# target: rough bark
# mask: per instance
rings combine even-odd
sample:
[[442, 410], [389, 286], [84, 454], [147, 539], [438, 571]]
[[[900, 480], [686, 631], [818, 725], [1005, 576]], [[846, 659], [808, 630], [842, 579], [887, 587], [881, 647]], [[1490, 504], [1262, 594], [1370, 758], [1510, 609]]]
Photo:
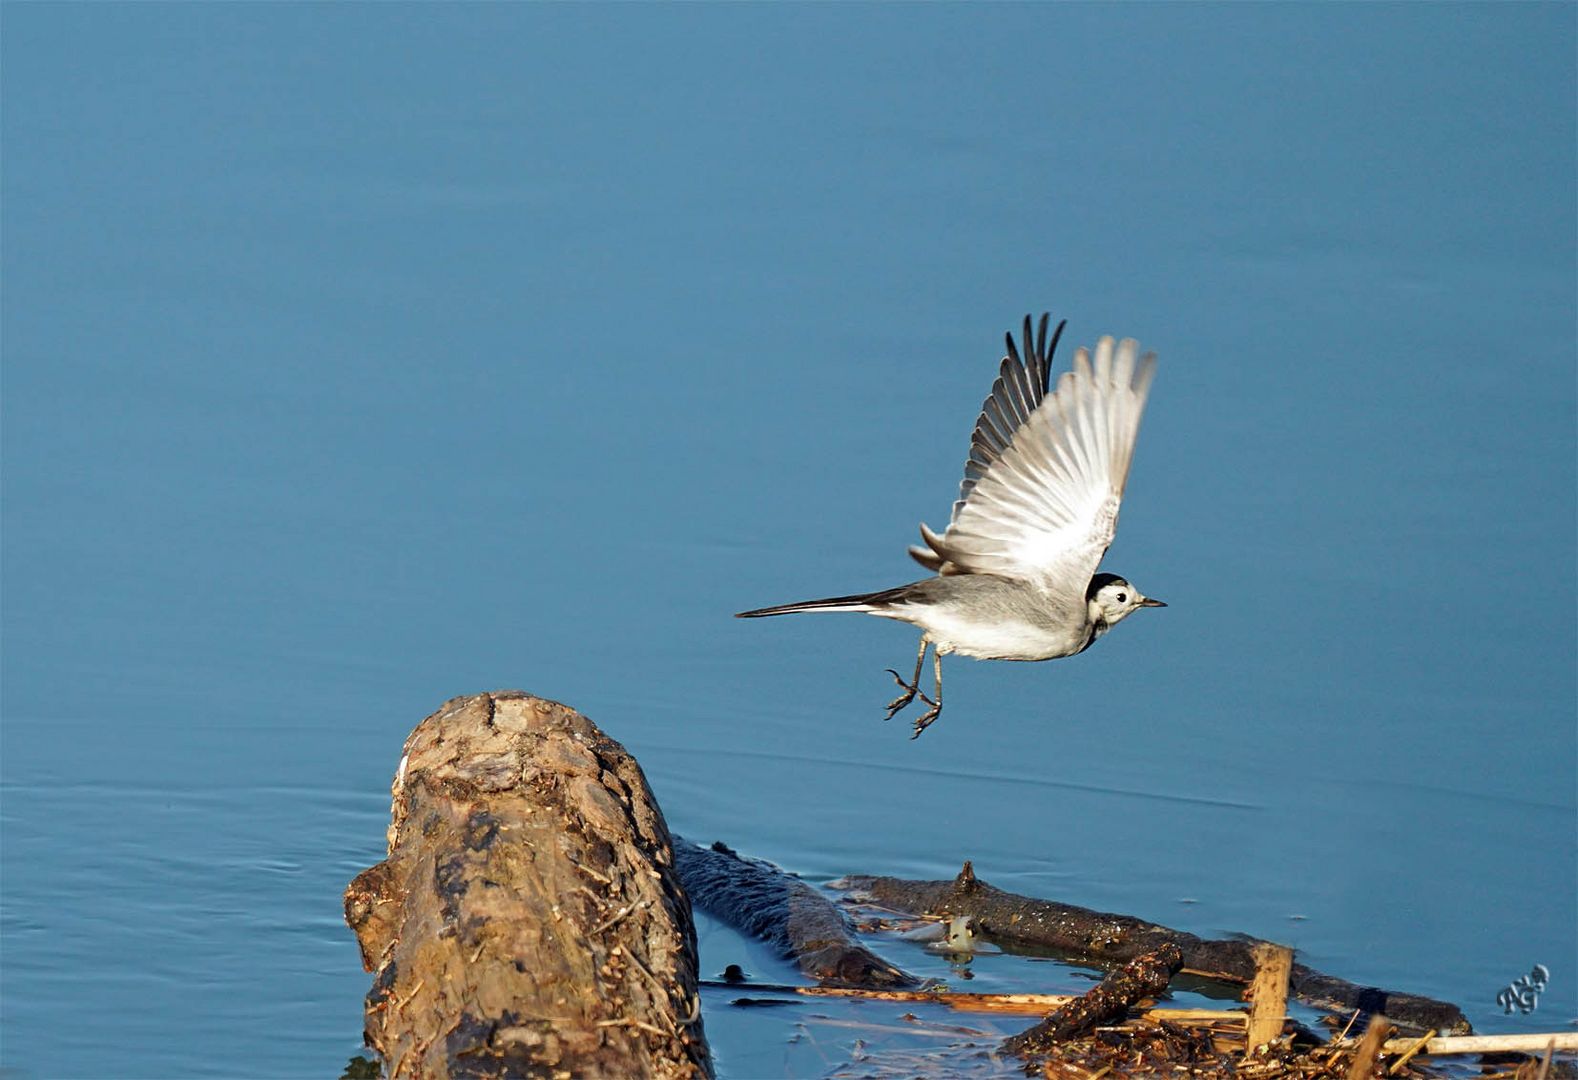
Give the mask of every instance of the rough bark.
[[345, 891], [346, 920], [356, 933], [366, 969], [376, 974], [366, 1001], [366, 1039], [384, 1059], [389, 1077], [691, 1077], [711, 1075], [696, 983], [696, 943], [690, 908], [674, 868], [670, 835], [637, 762], [590, 721], [564, 706], [515, 691], [454, 698], [421, 723], [408, 738], [393, 788], [388, 858], [359, 875]]
[[843, 914], [818, 890], [772, 864], [741, 856], [719, 842], [706, 849], [676, 836], [675, 845], [676, 864], [684, 887], [694, 903], [723, 921], [778, 948], [786, 958], [795, 960], [803, 973], [824, 985], [884, 988], [916, 985], [917, 979], [885, 961], [855, 939]]
[[1111, 972], [1095, 987], [1047, 1015], [1040, 1023], [1004, 1041], [1002, 1048], [1005, 1053], [1024, 1055], [1048, 1051], [1059, 1042], [1086, 1034], [1100, 1024], [1123, 1017], [1131, 1007], [1141, 1000], [1164, 993], [1172, 976], [1182, 967], [1182, 953], [1176, 945], [1168, 943], [1151, 953], [1137, 957]]
[[[1184, 971], [1244, 985], [1254, 978], [1253, 940], [1209, 940], [1120, 914], [1107, 913], [1005, 892], [977, 879], [969, 862], [953, 881], [920, 881], [881, 877], [849, 877], [842, 885], [883, 905], [912, 914], [973, 916], [991, 937], [1038, 945], [1106, 966], [1122, 963], [1170, 943], [1182, 950]], [[1468, 1033], [1471, 1026], [1456, 1005], [1419, 996], [1359, 986], [1295, 963], [1289, 987], [1297, 998], [1320, 1009], [1382, 1011], [1393, 1021], [1420, 1030], [1432, 1028], [1449, 1033]]]

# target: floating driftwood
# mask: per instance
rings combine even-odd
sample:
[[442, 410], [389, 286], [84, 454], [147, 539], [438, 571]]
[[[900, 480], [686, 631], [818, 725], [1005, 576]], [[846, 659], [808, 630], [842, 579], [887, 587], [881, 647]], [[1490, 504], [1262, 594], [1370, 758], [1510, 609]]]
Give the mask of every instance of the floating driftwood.
[[[859, 877], [845, 882], [888, 907], [928, 915], [969, 916], [999, 940], [1036, 943], [1113, 969], [1147, 951], [1156, 953], [1082, 996], [956, 993], [925, 986], [857, 941], [839, 909], [817, 890], [767, 862], [671, 839], [636, 761], [583, 717], [561, 705], [509, 691], [454, 699], [424, 721], [409, 737], [395, 782], [388, 858], [357, 877], [346, 891], [346, 914], [375, 982], [366, 1000], [366, 1036], [389, 1078], [535, 1076], [710, 1077], [711, 1063], [701, 1025], [694, 932], [686, 888], [728, 922], [783, 949], [820, 987], [733, 985], [745, 993], [824, 997], [851, 996], [1045, 1017], [1022, 1036], [931, 1023], [925, 1029], [965, 1047], [997, 1068], [999, 1047], [1033, 1055], [1044, 1076], [1149, 1076], [1184, 1068], [1195, 1077], [1311, 1078], [1359, 1075], [1429, 1076], [1427, 1055], [1505, 1051], [1551, 1056], [1578, 1047], [1578, 1034], [1466, 1037], [1436, 1033], [1466, 1030], [1460, 1012], [1446, 1003], [1357, 987], [1292, 964], [1286, 951], [1260, 943], [1207, 941], [1135, 919], [1014, 896], [975, 880], [969, 867], [952, 883]], [[1291, 981], [1303, 999], [1323, 1007], [1341, 1001], [1430, 1025], [1424, 1038], [1386, 1039], [1378, 1023], [1365, 1044], [1341, 1036], [1327, 1045], [1286, 1020], [1284, 991]], [[1250, 1011], [1154, 1008], [1171, 970], [1179, 967], [1241, 985], [1254, 977]], [[821, 1018], [828, 1025], [915, 1034], [918, 1027]], [[924, 1058], [894, 1062], [905, 1077], [926, 1073]], [[943, 1054], [933, 1072], [949, 1075], [961, 1059]]]
[[[1152, 1076], [1184, 1066], [1196, 1077], [1329, 1077], [1336, 1080], [1347, 1075], [1354, 1052], [1352, 1046], [1319, 1047], [1326, 1056], [1316, 1061], [1309, 1056], [1314, 1036], [1295, 1030], [1300, 1045], [1283, 1036], [1289, 957], [1281, 947], [1269, 946], [1250, 953], [1252, 965], [1259, 959], [1260, 1011], [1146, 1008], [1133, 1015], [1135, 1002], [1164, 993], [1172, 975], [1184, 962], [1178, 943], [1164, 940], [1154, 954], [1127, 965], [1084, 996], [956, 993], [935, 986], [901, 990], [890, 986], [823, 985], [802, 987], [709, 981], [703, 985], [739, 991], [735, 1005], [784, 1004], [784, 998], [856, 998], [900, 1004], [937, 1004], [963, 1011], [1040, 1015], [1044, 1020], [1023, 1032], [982, 1048], [988, 1053], [1032, 1058], [1045, 1076]], [[770, 863], [743, 857], [721, 844], [700, 848], [679, 840], [675, 851], [682, 878], [699, 905], [755, 937], [778, 944], [788, 955], [802, 955], [784, 944], [802, 937], [814, 944], [821, 936], [792, 933], [787, 924], [797, 906], [817, 913], [811, 925], [837, 928], [833, 935], [845, 947], [861, 948], [851, 937], [841, 915], [823, 909], [811, 887]], [[925, 1075], [924, 1057], [897, 1061], [895, 1075]], [[892, 968], [863, 961], [845, 973]], [[845, 879], [841, 886], [852, 887], [874, 879]], [[874, 1033], [887, 1029], [864, 1022], [859, 1029]], [[1249, 1042], [1251, 1024], [1265, 1042]], [[763, 907], [752, 902], [755, 895], [769, 898]], [[1416, 1068], [1396, 1075], [1429, 1075]], [[737, 887], [727, 880], [736, 873], [743, 878]], [[1274, 1026], [1277, 1038], [1263, 1034]]]
[[[979, 993], [950, 991], [940, 988], [913, 990], [887, 990], [870, 988], [753, 983], [702, 979], [702, 987], [743, 991], [750, 995], [736, 1000], [754, 1003], [759, 1000], [753, 995], [774, 994], [814, 998], [835, 997], [920, 1005], [941, 1005], [957, 1011], [996, 1014], [1045, 1015], [1078, 999], [1077, 995], [1022, 993]], [[1242, 1023], [1247, 1015], [1243, 1010], [1223, 1010], [1154, 1007], [1141, 1010], [1142, 1016], [1184, 1024], [1231, 1022]]]
[[1003, 1051], [1020, 1056], [1044, 1052], [1057, 1043], [1086, 1034], [1100, 1024], [1123, 1018], [1138, 1001], [1164, 993], [1172, 977], [1182, 965], [1182, 953], [1175, 944], [1165, 943], [1155, 951], [1133, 959], [1111, 972], [1095, 987], [1047, 1015], [1039, 1024], [1005, 1041]]
[[[1549, 1050], [1564, 1053], [1578, 1052], [1578, 1031], [1552, 1033], [1526, 1033], [1491, 1035], [1437, 1035], [1432, 1033], [1422, 1038], [1390, 1038], [1383, 1043], [1382, 1050], [1386, 1055], [1401, 1054], [1412, 1051], [1431, 1056], [1466, 1054], [1487, 1054], [1510, 1053], [1542, 1054]], [[1334, 1046], [1344, 1048], [1355, 1046], [1359, 1040], [1341, 1039], [1332, 1041]]]
[[346, 917], [361, 946], [364, 967], [376, 973], [365, 1011], [367, 1043], [382, 1056], [388, 1076], [422, 1078], [536, 1076], [703, 1077], [712, 1075], [696, 981], [696, 946], [690, 907], [674, 870], [670, 835], [638, 764], [622, 747], [569, 707], [507, 691], [453, 699], [421, 723], [408, 738], [395, 782], [388, 858], [357, 877], [346, 890]]
[[[1248, 984], [1257, 972], [1252, 941], [1204, 939], [1126, 915], [1103, 912], [1004, 892], [976, 878], [969, 862], [953, 881], [921, 881], [882, 877], [848, 877], [839, 886], [889, 908], [916, 915], [971, 915], [994, 938], [1046, 947], [1105, 966], [1122, 963], [1170, 943], [1182, 950], [1184, 972], [1238, 984]], [[1467, 1034], [1472, 1028], [1457, 1006], [1425, 997], [1359, 986], [1294, 963], [1290, 975], [1291, 994], [1314, 1007], [1344, 1012], [1359, 1008], [1420, 1030]]]
[[778, 948], [786, 958], [795, 960], [804, 974], [824, 985], [879, 988], [913, 986], [919, 981], [875, 954], [855, 939], [844, 915], [823, 893], [770, 863], [741, 856], [719, 842], [705, 848], [675, 836], [674, 847], [678, 872], [692, 902], [729, 924]]

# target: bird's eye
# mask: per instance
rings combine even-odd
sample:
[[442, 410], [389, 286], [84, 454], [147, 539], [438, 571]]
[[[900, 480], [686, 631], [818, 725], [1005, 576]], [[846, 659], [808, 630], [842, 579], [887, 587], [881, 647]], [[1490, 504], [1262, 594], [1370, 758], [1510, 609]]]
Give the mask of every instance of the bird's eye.
[[1116, 596], [1116, 601], [1121, 604], [1122, 603], [1126, 603], [1127, 597], [1125, 593], [1120, 592]]

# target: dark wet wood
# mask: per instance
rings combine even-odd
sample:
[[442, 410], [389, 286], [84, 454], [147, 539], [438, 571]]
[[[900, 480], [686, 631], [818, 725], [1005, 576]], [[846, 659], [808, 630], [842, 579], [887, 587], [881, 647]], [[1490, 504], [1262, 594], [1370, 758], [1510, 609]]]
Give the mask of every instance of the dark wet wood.
[[388, 1077], [707, 1077], [712, 1069], [700, 1019], [694, 926], [674, 864], [669, 833], [637, 762], [590, 721], [564, 706], [513, 691], [453, 699], [421, 723], [407, 739], [394, 790], [388, 859], [357, 876], [345, 893], [346, 916], [374, 978], [365, 1009], [367, 1043], [382, 1056]]
[[739, 855], [720, 842], [705, 848], [675, 836], [674, 848], [679, 875], [692, 902], [721, 920], [776, 947], [785, 958], [794, 960], [805, 975], [827, 986], [890, 988], [916, 985], [918, 980], [875, 954], [855, 939], [843, 914], [820, 891], [768, 862]]
[[[1127, 915], [1099, 912], [1081, 907], [1004, 892], [976, 878], [968, 861], [958, 877], [950, 881], [921, 881], [882, 877], [850, 877], [843, 884], [854, 894], [909, 914], [938, 916], [971, 915], [992, 938], [1046, 947], [1070, 957], [1108, 966], [1123, 963], [1171, 943], [1181, 949], [1184, 971], [1235, 984], [1247, 984], [1255, 977], [1254, 940], [1207, 940]], [[1383, 1012], [1394, 1022], [1421, 1031], [1432, 1028], [1447, 1033], [1468, 1033], [1472, 1028], [1457, 1006], [1425, 997], [1359, 986], [1295, 963], [1289, 985], [1294, 996], [1311, 1006], [1339, 1011]]]
[[1098, 985], [1047, 1015], [1040, 1023], [1002, 1042], [1002, 1052], [1021, 1056], [1048, 1051], [1059, 1043], [1088, 1033], [1100, 1024], [1123, 1018], [1131, 1007], [1143, 999], [1155, 997], [1165, 991], [1172, 977], [1182, 966], [1182, 953], [1175, 944], [1165, 943], [1155, 951], [1135, 958], [1109, 973]]

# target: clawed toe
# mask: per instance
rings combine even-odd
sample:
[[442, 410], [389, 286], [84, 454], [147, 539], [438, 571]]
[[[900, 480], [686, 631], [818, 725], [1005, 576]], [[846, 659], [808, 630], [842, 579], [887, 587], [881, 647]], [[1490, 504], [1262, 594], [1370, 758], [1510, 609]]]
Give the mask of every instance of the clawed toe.
[[887, 705], [887, 716], [883, 719], [890, 720], [913, 700], [917, 693], [916, 687], [904, 681], [895, 669], [886, 669], [905, 692]]
[[932, 708], [915, 721], [914, 729], [911, 736], [912, 740], [918, 738], [925, 729], [939, 717], [941, 709], [941, 705], [933, 704]]
[[931, 698], [919, 691], [917, 686], [905, 682], [895, 669], [885, 669], [905, 692], [886, 705], [888, 711], [885, 720], [890, 720], [900, 711], [906, 707], [917, 697], [929, 705], [936, 706]]

